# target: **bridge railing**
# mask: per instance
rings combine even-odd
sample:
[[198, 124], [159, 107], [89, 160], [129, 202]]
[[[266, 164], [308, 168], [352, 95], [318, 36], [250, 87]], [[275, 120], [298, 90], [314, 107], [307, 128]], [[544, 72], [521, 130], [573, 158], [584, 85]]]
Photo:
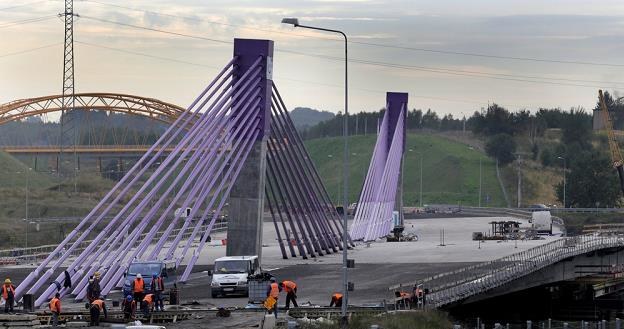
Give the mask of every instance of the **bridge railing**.
[[[5, 265], [13, 265], [28, 262], [33, 262], [41, 260], [45, 258], [53, 252], [58, 245], [53, 244], [51, 245], [47, 245], [25, 248], [16, 248], [5, 250], [0, 250], [0, 266]], [[220, 218], [215, 221], [212, 232], [216, 232], [225, 231], [227, 228], [227, 218]], [[91, 244], [92, 240], [82, 241], [79, 246], [73, 250], [71, 256], [75, 257], [79, 255]], [[193, 229], [187, 229], [187, 230], [182, 237], [186, 239], [190, 238]], [[147, 233], [144, 232], [134, 245], [136, 246], [146, 237]], [[171, 232], [170, 236], [177, 236], [181, 229], [176, 229]], [[165, 232], [161, 231], [156, 233], [154, 239], [160, 238]], [[202, 232], [206, 231], [208, 224], [204, 224], [201, 228]]]
[[566, 258], [609, 247], [624, 246], [624, 236], [614, 235], [605, 236], [587, 235], [564, 238], [489, 262], [482, 263], [431, 277], [415, 283], [421, 284], [430, 291], [426, 300], [431, 307], [439, 307], [475, 295], [479, 294], [558, 262]]

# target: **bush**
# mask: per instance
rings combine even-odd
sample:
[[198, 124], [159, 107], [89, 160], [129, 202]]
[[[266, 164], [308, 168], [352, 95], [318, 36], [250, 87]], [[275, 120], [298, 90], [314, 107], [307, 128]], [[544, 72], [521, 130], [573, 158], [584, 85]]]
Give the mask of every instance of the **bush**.
[[[407, 328], [414, 329], [425, 329], [452, 328], [453, 325], [446, 314], [438, 311], [428, 311], [424, 312], [418, 312], [386, 314], [381, 314], [377, 316], [363, 315], [357, 315], [352, 317], [347, 328], [354, 329], [370, 328], [371, 325], [378, 325], [382, 328], [387, 329], [403, 329]], [[303, 325], [302, 329], [338, 329], [342, 327], [337, 323], [329, 323], [319, 324], [313, 323]]]

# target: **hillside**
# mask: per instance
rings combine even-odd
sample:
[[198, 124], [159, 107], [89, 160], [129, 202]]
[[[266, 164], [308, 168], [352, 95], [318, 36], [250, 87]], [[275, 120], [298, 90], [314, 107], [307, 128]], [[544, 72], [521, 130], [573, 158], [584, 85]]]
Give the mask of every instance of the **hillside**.
[[[54, 183], [52, 178], [46, 174], [33, 171], [34, 170], [29, 170], [27, 165], [15, 158], [4, 152], [0, 151], [0, 176], [1, 188], [7, 188], [16, 187], [25, 188], [28, 179], [28, 185], [43, 187], [49, 187]], [[27, 178], [26, 172], [28, 172], [28, 176]]]
[[331, 119], [335, 116], [333, 113], [325, 111], [321, 111], [309, 108], [301, 107], [294, 108], [289, 114], [292, 120], [298, 130], [303, 129], [314, 126], [323, 121]]
[[[495, 163], [481, 152], [464, 144], [439, 136], [427, 134], [409, 133], [407, 139], [404, 174], [404, 205], [409, 206], [417, 206], [419, 202], [420, 170], [420, 154], [423, 153], [423, 204], [434, 204], [438, 203], [457, 204], [474, 206], [478, 205], [479, 178], [479, 158], [482, 162], [482, 206], [505, 206], [505, 201], [496, 178]], [[341, 138], [332, 137], [308, 140], [306, 146], [333, 200], [338, 201], [341, 194], [343, 143]], [[364, 180], [376, 139], [375, 135], [350, 136], [350, 177], [349, 202], [356, 202]]]

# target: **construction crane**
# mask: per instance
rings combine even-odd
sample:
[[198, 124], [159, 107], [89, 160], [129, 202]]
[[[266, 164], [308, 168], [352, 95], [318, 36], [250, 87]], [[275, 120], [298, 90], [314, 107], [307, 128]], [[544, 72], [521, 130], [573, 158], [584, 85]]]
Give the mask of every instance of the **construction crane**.
[[619, 177], [620, 185], [623, 195], [624, 193], [624, 175], [623, 160], [621, 152], [617, 141], [613, 129], [612, 121], [604, 98], [602, 90], [599, 90], [599, 99], [601, 110], [603, 114], [602, 118], [603, 118], [604, 125], [607, 132], [608, 141], [613, 164], [613, 167], [617, 170]]

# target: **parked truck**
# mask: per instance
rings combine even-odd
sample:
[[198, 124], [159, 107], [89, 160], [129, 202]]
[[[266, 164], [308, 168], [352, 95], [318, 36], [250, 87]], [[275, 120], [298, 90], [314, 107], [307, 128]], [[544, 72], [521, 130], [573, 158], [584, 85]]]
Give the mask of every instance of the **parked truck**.
[[539, 234], [552, 234], [552, 217], [550, 211], [533, 211], [532, 214], [532, 218], [531, 220], [532, 224], [532, 228]]
[[261, 270], [258, 256], [230, 256], [228, 257], [222, 257], [215, 260], [211, 283], [211, 294], [214, 299], [220, 295], [224, 296], [230, 294], [239, 294], [248, 296], [249, 292], [248, 281], [249, 276], [261, 274]]
[[145, 293], [152, 293], [151, 288], [151, 283], [154, 275], [161, 276], [166, 290], [171, 289], [177, 281], [176, 261], [133, 261], [128, 267], [128, 268], [124, 274], [125, 278], [124, 284], [122, 289], [124, 296], [131, 295], [132, 293], [132, 283], [140, 272], [145, 284]]

